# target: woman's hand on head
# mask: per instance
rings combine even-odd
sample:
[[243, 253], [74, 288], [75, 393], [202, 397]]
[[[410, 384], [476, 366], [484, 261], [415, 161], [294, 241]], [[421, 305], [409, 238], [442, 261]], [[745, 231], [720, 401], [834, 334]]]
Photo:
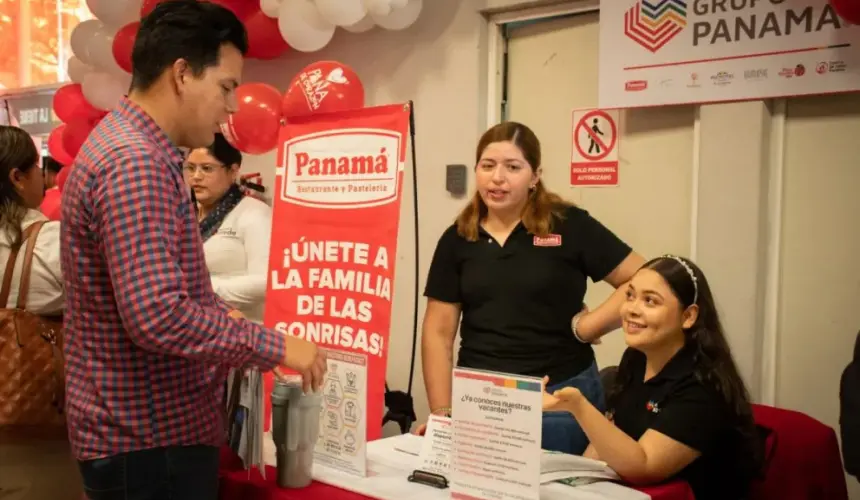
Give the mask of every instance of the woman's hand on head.
[[[578, 335], [585, 340], [593, 336], [588, 330], [588, 326], [583, 326], [589, 324], [589, 321], [585, 318], [589, 315], [590, 311], [587, 305], [584, 303], [582, 309], [573, 317], [571, 324], [576, 323]], [[602, 342], [600, 336], [588, 341], [591, 345], [600, 345]]]

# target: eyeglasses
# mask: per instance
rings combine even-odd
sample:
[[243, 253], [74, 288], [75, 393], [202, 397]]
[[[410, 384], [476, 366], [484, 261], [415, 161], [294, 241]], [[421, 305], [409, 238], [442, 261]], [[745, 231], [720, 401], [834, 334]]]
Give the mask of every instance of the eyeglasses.
[[193, 176], [199, 169], [204, 175], [210, 175], [220, 168], [223, 168], [222, 165], [214, 164], [197, 164], [186, 162], [183, 166], [183, 171], [185, 175]]

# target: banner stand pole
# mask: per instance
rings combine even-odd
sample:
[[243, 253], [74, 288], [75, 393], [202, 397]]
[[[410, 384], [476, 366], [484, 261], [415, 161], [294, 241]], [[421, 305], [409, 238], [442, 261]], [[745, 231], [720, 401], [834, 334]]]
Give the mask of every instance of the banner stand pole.
[[412, 170], [413, 196], [414, 252], [415, 261], [414, 268], [414, 292], [413, 327], [410, 366], [407, 391], [390, 391], [387, 382], [385, 389], [385, 405], [388, 410], [383, 419], [383, 426], [390, 421], [398, 422], [402, 434], [408, 433], [413, 423], [417, 420], [412, 393], [416, 360], [418, 329], [419, 275], [420, 268], [419, 255], [419, 236], [417, 162], [414, 102], [410, 100], [407, 104], [409, 108], [409, 128]]

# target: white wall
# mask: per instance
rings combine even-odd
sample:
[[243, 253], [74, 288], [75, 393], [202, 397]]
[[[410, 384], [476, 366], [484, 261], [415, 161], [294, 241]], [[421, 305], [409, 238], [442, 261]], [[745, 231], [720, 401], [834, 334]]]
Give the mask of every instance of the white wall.
[[[860, 299], [860, 226], [856, 220], [860, 212], [860, 197], [856, 194], [860, 181], [860, 134], [860, 94], [793, 99], [788, 102], [786, 112], [781, 225], [777, 327], [775, 398], [777, 404], [807, 413], [836, 428], [839, 422], [839, 382], [842, 371], [851, 360], [855, 341], [860, 325], [857, 312]], [[860, 485], [856, 479], [848, 477], [850, 498], [860, 499]]]

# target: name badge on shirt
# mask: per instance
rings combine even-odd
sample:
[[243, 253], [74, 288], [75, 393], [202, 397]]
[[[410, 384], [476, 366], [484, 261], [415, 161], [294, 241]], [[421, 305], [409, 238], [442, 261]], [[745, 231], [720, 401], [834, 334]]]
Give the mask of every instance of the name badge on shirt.
[[561, 246], [562, 242], [562, 238], [560, 234], [551, 234], [544, 237], [538, 236], [534, 236], [534, 240], [533, 242], [534, 246], [543, 247], [554, 247]]

